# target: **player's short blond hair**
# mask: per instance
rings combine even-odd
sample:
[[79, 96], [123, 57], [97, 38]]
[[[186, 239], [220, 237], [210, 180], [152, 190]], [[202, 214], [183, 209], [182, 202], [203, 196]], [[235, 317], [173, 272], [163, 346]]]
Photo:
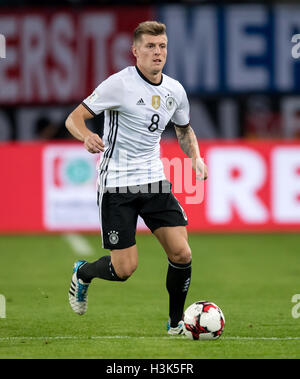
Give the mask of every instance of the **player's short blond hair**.
[[140, 40], [143, 34], [146, 34], [155, 36], [162, 35], [166, 35], [166, 25], [162, 23], [155, 21], [147, 21], [140, 23], [134, 31], [133, 42], [135, 44]]

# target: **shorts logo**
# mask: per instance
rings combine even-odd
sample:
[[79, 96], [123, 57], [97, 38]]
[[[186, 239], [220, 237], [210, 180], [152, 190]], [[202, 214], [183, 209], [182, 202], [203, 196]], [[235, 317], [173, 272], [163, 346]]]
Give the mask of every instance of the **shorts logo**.
[[114, 245], [118, 243], [119, 241], [119, 239], [118, 232], [114, 231], [110, 231], [108, 234], [109, 238], [109, 242]]
[[154, 109], [158, 109], [160, 106], [160, 96], [156, 95], [152, 96], [152, 105]]

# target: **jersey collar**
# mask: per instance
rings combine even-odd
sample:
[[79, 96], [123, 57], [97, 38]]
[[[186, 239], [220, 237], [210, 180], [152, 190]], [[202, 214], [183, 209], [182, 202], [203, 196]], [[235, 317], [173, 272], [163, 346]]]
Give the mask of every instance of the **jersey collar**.
[[144, 76], [142, 72], [141, 72], [137, 66], [134, 67], [136, 68], [138, 75], [139, 73], [140, 77], [148, 83], [154, 86], [158, 86], [161, 85], [161, 84], [163, 80], [163, 74], [161, 75], [161, 79], [159, 83], [154, 83], [152, 82]]

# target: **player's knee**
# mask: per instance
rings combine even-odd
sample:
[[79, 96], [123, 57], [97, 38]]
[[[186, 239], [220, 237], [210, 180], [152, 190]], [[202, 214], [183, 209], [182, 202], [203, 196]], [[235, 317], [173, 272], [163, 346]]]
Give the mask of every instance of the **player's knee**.
[[192, 257], [192, 253], [190, 248], [188, 245], [183, 247], [180, 248], [180, 247], [173, 252], [172, 257], [168, 257], [175, 263], [184, 264], [191, 262]]
[[190, 247], [188, 247], [183, 250], [181, 256], [180, 254], [181, 263], [186, 264], [186, 263], [190, 263], [192, 258], [192, 253]]

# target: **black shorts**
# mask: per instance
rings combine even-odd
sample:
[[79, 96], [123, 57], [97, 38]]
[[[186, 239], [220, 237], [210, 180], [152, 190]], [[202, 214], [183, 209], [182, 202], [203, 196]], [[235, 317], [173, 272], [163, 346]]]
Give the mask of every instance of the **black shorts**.
[[102, 247], [110, 250], [127, 248], [136, 244], [135, 236], [138, 216], [142, 217], [146, 225], [152, 232], [159, 227], [168, 226], [184, 226], [188, 224], [184, 211], [172, 192], [172, 184], [166, 180], [144, 185], [140, 185], [128, 187], [106, 188], [104, 193], [98, 192], [98, 200], [102, 239]]

